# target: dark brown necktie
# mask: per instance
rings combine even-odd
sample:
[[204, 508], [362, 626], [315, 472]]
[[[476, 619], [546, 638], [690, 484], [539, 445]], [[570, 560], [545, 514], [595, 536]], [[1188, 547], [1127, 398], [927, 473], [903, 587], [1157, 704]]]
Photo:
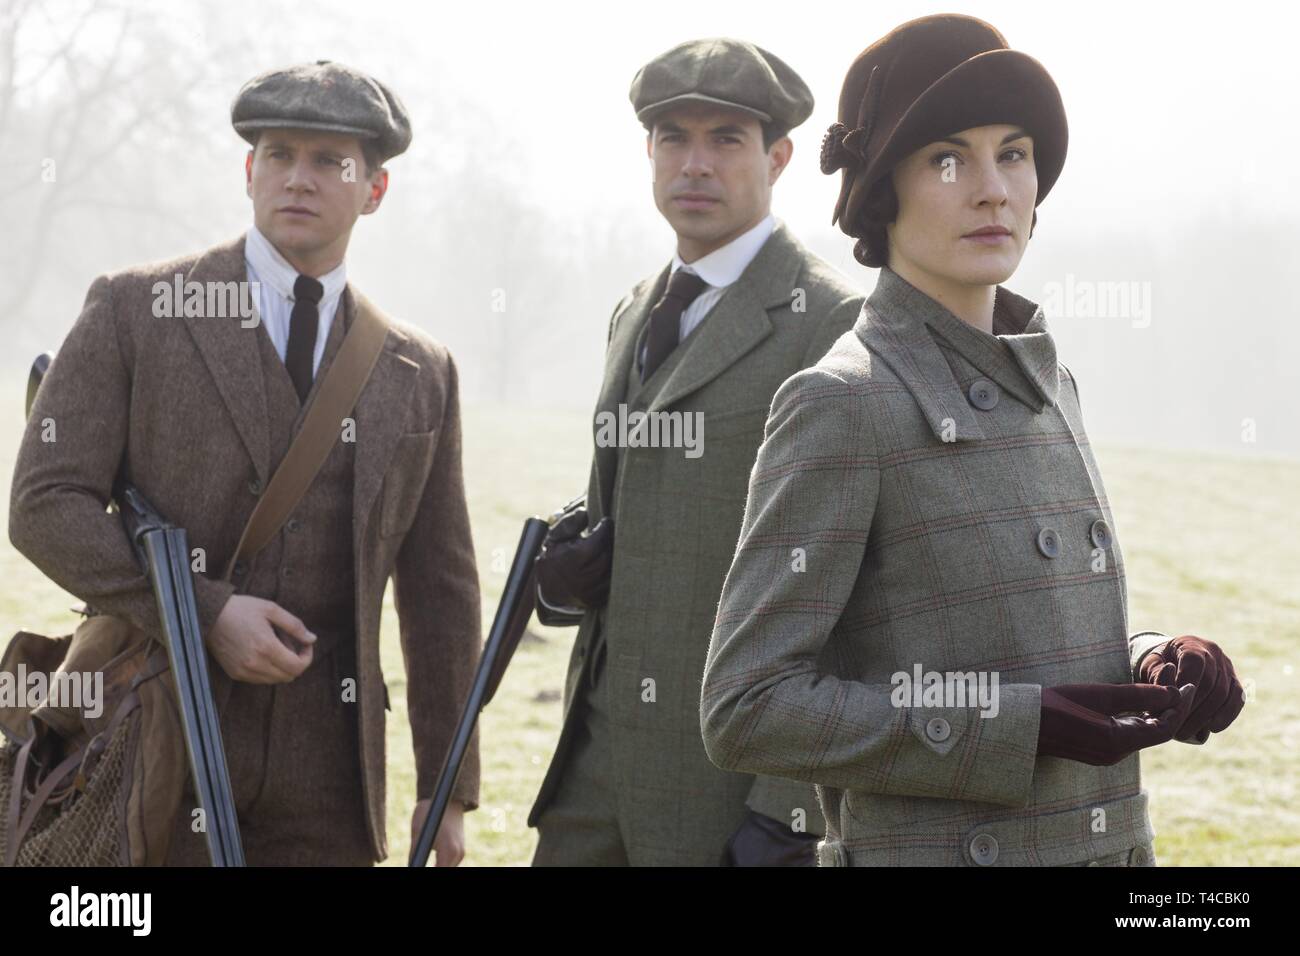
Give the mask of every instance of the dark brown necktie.
[[301, 402], [305, 402], [313, 381], [313, 361], [319, 321], [318, 305], [323, 295], [323, 285], [316, 279], [299, 274], [294, 286], [294, 303], [291, 315], [291, 324], [285, 363]]
[[670, 276], [665, 293], [651, 311], [645, 361], [640, 380], [645, 383], [679, 343], [681, 317], [684, 311], [708, 285], [702, 277], [678, 267]]

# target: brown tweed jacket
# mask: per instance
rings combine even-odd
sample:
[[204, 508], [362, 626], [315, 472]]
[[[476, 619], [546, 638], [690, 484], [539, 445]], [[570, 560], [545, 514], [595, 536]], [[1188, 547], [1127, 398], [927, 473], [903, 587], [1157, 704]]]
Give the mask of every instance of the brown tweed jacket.
[[[153, 635], [159, 632], [155, 600], [116, 515], [104, 511], [119, 469], [169, 518], [186, 529], [190, 546], [206, 551], [207, 574], [194, 575], [200, 622], [206, 633], [238, 585], [218, 580], [271, 473], [267, 401], [259, 361], [260, 324], [245, 329], [238, 317], [157, 318], [152, 312], [154, 282], [246, 282], [243, 237], [202, 253], [99, 277], [41, 386], [18, 456], [11, 491], [9, 532], [13, 544], [52, 580], [99, 611], [122, 616]], [[378, 651], [381, 604], [388, 578], [393, 577], [407, 677], [419, 796], [429, 797], [472, 681], [480, 646], [479, 588], [462, 480], [460, 419], [455, 365], [446, 349], [416, 328], [388, 319], [387, 342], [353, 413], [356, 443], [351, 505], [355, 619], [339, 626], [355, 636], [361, 780], [375, 858], [385, 858], [385, 709], [387, 697]], [[477, 806], [479, 769], [475, 737], [453, 796]], [[350, 286], [340, 300], [339, 317], [350, 323], [357, 304]], [[42, 441], [44, 421], [56, 424], [56, 441]], [[312, 555], [300, 562], [311, 575]]]
[[[753, 473], [740, 542], [722, 593], [702, 686], [701, 721], [707, 753], [721, 767], [815, 782], [828, 827], [821, 860], [859, 865], [1064, 864], [1119, 857], [1149, 862], [1152, 837], [1136, 753], [1110, 768], [1036, 756], [1041, 687], [1073, 682], [1130, 682], [1134, 663], [1165, 634], [1128, 634], [1124, 567], [1105, 490], [1084, 430], [1074, 380], [1059, 362], [1041, 308], [999, 286], [993, 336], [974, 329], [885, 267], [856, 324], [816, 366], [793, 376], [778, 391]], [[998, 675], [996, 717], [956, 697], [923, 700], [895, 695], [897, 674], [913, 675], [934, 671]]]

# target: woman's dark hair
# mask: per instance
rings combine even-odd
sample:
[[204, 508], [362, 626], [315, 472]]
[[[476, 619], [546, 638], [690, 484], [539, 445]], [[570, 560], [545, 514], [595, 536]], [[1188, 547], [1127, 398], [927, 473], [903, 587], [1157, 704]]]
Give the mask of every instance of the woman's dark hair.
[[[853, 234], [859, 237], [854, 247], [854, 257], [863, 265], [870, 268], [879, 268], [888, 264], [888, 239], [886, 227], [897, 218], [899, 208], [897, 195], [892, 179], [892, 174], [886, 174], [872, 185], [862, 206]], [[1030, 238], [1036, 225], [1037, 214], [1035, 209], [1031, 223]]]

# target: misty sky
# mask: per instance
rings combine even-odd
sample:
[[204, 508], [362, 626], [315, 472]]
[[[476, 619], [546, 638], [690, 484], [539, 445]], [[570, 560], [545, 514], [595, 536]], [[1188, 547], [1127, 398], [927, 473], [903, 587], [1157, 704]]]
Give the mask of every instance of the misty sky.
[[[448, 342], [463, 360], [470, 397], [492, 395], [491, 336], [474, 338], [466, 323], [482, 322], [460, 308], [454, 320], [430, 305], [411, 273], [437, 277], [443, 258], [413, 244], [412, 236], [441, 229], [439, 178], [484, 161], [483, 196], [501, 184], [536, 208], [540, 232], [528, 239], [563, 257], [585, 296], [564, 304], [563, 334], [574, 343], [568, 390], [547, 396], [566, 407], [589, 408], [596, 396], [608, 312], [628, 287], [669, 260], [673, 237], [653, 207], [643, 133], [626, 98], [631, 77], [642, 63], [685, 38], [729, 34], [769, 48], [802, 74], [818, 101], [812, 118], [793, 133], [795, 157], [775, 189], [774, 210], [806, 242], [868, 292], [876, 276], [852, 260], [852, 241], [828, 224], [840, 180], [820, 175], [816, 155], [850, 61], [868, 44], [907, 19], [935, 12], [961, 12], [983, 17], [1047, 68], [1061, 89], [1071, 132], [1064, 174], [1039, 210], [1039, 226], [1010, 288], [1039, 302], [1080, 284], [1121, 283], [1149, 306], [1147, 320], [1048, 313], [1061, 358], [1080, 378], [1083, 409], [1094, 441], [1215, 449], [1245, 455], [1300, 455], [1300, 403], [1295, 396], [1300, 307], [1291, 277], [1300, 273], [1300, 193], [1291, 165], [1297, 150], [1294, 7], [1263, 3], [1199, 8], [1170, 3], [1025, 3], [661, 2], [650, 6], [598, 3], [273, 3], [236, 0], [220, 4], [138, 3], [175, 41], [168, 55], [204, 64], [214, 78], [195, 93], [200, 124], [212, 134], [194, 163], [229, 172], [167, 197], [188, 216], [183, 229], [134, 229], [91, 253], [47, 267], [48, 340], [66, 332], [95, 273], [197, 250], [235, 234], [252, 216], [241, 185], [245, 146], [228, 125], [228, 103], [242, 81], [260, 69], [320, 58], [343, 60], [373, 73], [395, 89], [414, 114], [414, 146], [390, 163], [392, 188], [380, 215], [358, 224], [349, 255], [349, 276], [378, 303]], [[487, 257], [514, 238], [460, 216], [454, 246]], [[59, 91], [54, 71], [26, 90], [29, 105]], [[256, 32], [255, 41], [222, 42], [226, 29]], [[1257, 422], [1257, 442], [1241, 442], [1242, 421]], [[40, 49], [41, 30], [24, 33], [28, 51]], [[130, 144], [144, 164], [153, 145]], [[621, 236], [611, 259], [605, 235]], [[459, 190], [471, 211], [478, 193]]]

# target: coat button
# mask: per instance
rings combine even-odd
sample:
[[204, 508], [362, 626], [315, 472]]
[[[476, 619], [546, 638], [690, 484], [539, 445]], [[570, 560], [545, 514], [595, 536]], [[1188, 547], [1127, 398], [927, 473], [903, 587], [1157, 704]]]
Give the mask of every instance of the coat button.
[[1107, 522], [1103, 519], [1097, 519], [1090, 525], [1090, 536], [1093, 543], [1098, 548], [1105, 549], [1109, 547], [1111, 542], [1111, 533]]
[[1045, 528], [1039, 531], [1037, 538], [1037, 544], [1038, 548], [1043, 555], [1049, 558], [1054, 558], [1058, 556], [1060, 549], [1059, 537], [1054, 529], [1049, 528]]
[[1145, 846], [1138, 846], [1133, 848], [1130, 854], [1129, 861], [1129, 866], [1147, 866], [1149, 861], [1149, 855]]
[[282, 568], [282, 576], [287, 579], [293, 578], [293, 568], [290, 566], [286, 566]]
[[976, 836], [970, 844], [970, 853], [976, 864], [985, 866], [991, 865], [997, 860], [999, 852], [998, 842], [992, 835], [983, 833]]
[[929, 720], [926, 725], [925, 732], [928, 739], [937, 743], [947, 740], [951, 731], [949, 723], [943, 718], [936, 717]]
[[974, 406], [985, 411], [990, 410], [997, 405], [999, 398], [999, 392], [997, 386], [988, 379], [981, 378], [973, 382], [968, 393], [969, 399]]
[[232, 571], [232, 575], [237, 576], [242, 576], [247, 570], [247, 565], [242, 561], [237, 561], [234, 565]]
[[263, 488], [262, 482], [256, 476], [248, 481], [248, 488], [251, 494], [258, 496], [262, 494]]
[[290, 518], [286, 524], [287, 531], [294, 532], [300, 531], [301, 525], [299, 519], [295, 518]]
[[1089, 867], [1100, 867], [1101, 865], [1098, 860], [1089, 860], [1086, 865]]

